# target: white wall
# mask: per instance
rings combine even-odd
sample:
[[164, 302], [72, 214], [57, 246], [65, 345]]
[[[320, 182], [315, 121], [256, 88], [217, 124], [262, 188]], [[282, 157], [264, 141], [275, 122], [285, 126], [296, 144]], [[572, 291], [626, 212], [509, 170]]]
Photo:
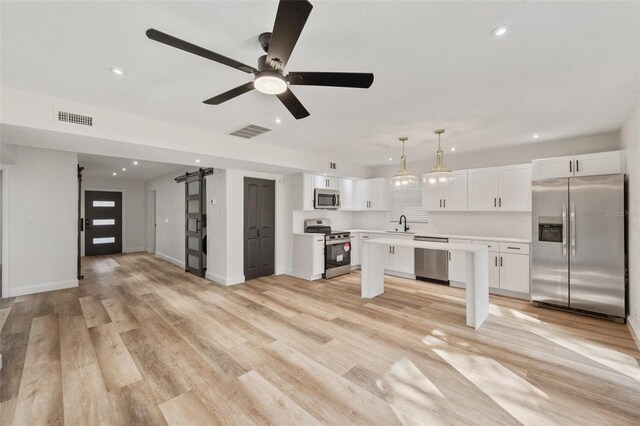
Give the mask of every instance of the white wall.
[[[175, 183], [175, 177], [195, 170], [191, 168], [187, 168], [170, 173], [145, 181], [145, 201], [150, 202], [150, 191], [156, 191], [156, 255], [179, 266], [184, 268], [185, 256], [185, 190], [184, 183]], [[148, 219], [146, 229], [145, 247], [150, 250], [151, 235], [153, 224]], [[152, 211], [149, 205], [146, 211]]]
[[635, 333], [636, 341], [640, 347], [640, 105], [631, 115], [625, 124], [621, 132], [622, 145], [627, 151], [627, 166], [628, 188], [627, 200], [628, 206], [628, 251], [629, 273], [629, 309], [628, 322], [631, 328]]
[[5, 217], [5, 235], [7, 242], [3, 265], [3, 297], [9, 297], [77, 286], [77, 155], [73, 153], [32, 148], [18, 147], [15, 153], [14, 164], [3, 166], [4, 181], [3, 202], [8, 217]]
[[227, 284], [227, 200], [226, 177], [226, 170], [215, 169], [214, 174], [206, 177], [207, 195], [207, 254], [207, 278], [222, 284]]
[[2, 230], [3, 226], [2, 221], [2, 184], [3, 186], [2, 179], [2, 170], [0, 170], [0, 266], [2, 263]]
[[[85, 217], [84, 212], [84, 192], [88, 190], [113, 191], [120, 191], [123, 195], [123, 252], [132, 252], [145, 250], [145, 231], [146, 221], [145, 184], [144, 180], [138, 179], [130, 179], [118, 177], [106, 177], [84, 176], [82, 184], [83, 193], [82, 206], [82, 217]], [[84, 257], [84, 234], [83, 232], [81, 253]]]

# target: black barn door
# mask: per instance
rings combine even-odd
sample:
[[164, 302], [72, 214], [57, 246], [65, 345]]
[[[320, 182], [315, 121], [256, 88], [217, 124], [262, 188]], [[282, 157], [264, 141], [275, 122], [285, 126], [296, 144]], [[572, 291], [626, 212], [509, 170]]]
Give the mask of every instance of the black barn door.
[[98, 255], [122, 253], [122, 192], [100, 191], [85, 191], [85, 256]]
[[246, 280], [274, 274], [275, 228], [275, 181], [252, 178], [244, 178], [244, 274]]
[[206, 205], [205, 201], [206, 193], [206, 186], [205, 176], [201, 169], [199, 172], [190, 173], [185, 175], [185, 192], [186, 212], [185, 216], [186, 220], [185, 225], [185, 271], [204, 278], [206, 274], [206, 249], [204, 236], [206, 235]]

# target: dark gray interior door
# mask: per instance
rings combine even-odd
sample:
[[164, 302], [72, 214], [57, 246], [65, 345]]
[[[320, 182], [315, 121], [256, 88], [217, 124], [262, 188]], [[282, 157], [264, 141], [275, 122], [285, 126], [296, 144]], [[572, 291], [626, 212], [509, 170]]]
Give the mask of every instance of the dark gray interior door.
[[122, 252], [122, 192], [100, 191], [85, 191], [85, 256], [95, 255], [114, 254]]
[[246, 280], [274, 274], [275, 228], [275, 181], [252, 178], [244, 178], [244, 274]]
[[185, 187], [185, 206], [186, 210], [185, 231], [185, 271], [204, 278], [206, 271], [206, 267], [205, 242], [204, 237], [206, 234], [206, 206], [205, 202], [206, 188], [206, 182], [203, 173], [199, 172], [186, 174]]

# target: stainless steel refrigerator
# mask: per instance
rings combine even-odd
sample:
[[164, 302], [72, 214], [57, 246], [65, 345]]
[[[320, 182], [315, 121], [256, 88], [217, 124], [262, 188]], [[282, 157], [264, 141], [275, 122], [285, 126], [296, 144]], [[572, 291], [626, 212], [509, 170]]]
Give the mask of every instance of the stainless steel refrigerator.
[[626, 314], [625, 298], [626, 286], [625, 214], [624, 175], [606, 175], [543, 180], [533, 183], [532, 198], [532, 262], [531, 287], [532, 301], [537, 305], [550, 305], [586, 313], [598, 314], [623, 322]]

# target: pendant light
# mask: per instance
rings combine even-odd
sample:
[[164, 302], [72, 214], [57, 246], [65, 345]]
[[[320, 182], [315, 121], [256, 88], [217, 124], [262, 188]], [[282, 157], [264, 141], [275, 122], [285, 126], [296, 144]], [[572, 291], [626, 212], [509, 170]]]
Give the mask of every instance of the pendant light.
[[400, 137], [399, 139], [402, 144], [401, 170], [394, 175], [389, 181], [390, 187], [394, 190], [407, 189], [418, 188], [418, 180], [417, 176], [411, 175], [406, 166], [407, 161], [405, 153], [405, 142], [409, 139], [406, 137]]
[[438, 147], [436, 161], [436, 165], [432, 169], [432, 171], [424, 174], [423, 177], [423, 182], [428, 184], [431, 186], [446, 186], [452, 183], [456, 178], [450, 170], [444, 166], [443, 158], [444, 154], [440, 142], [440, 136], [446, 131], [443, 129], [438, 129], [433, 132], [438, 135]]

